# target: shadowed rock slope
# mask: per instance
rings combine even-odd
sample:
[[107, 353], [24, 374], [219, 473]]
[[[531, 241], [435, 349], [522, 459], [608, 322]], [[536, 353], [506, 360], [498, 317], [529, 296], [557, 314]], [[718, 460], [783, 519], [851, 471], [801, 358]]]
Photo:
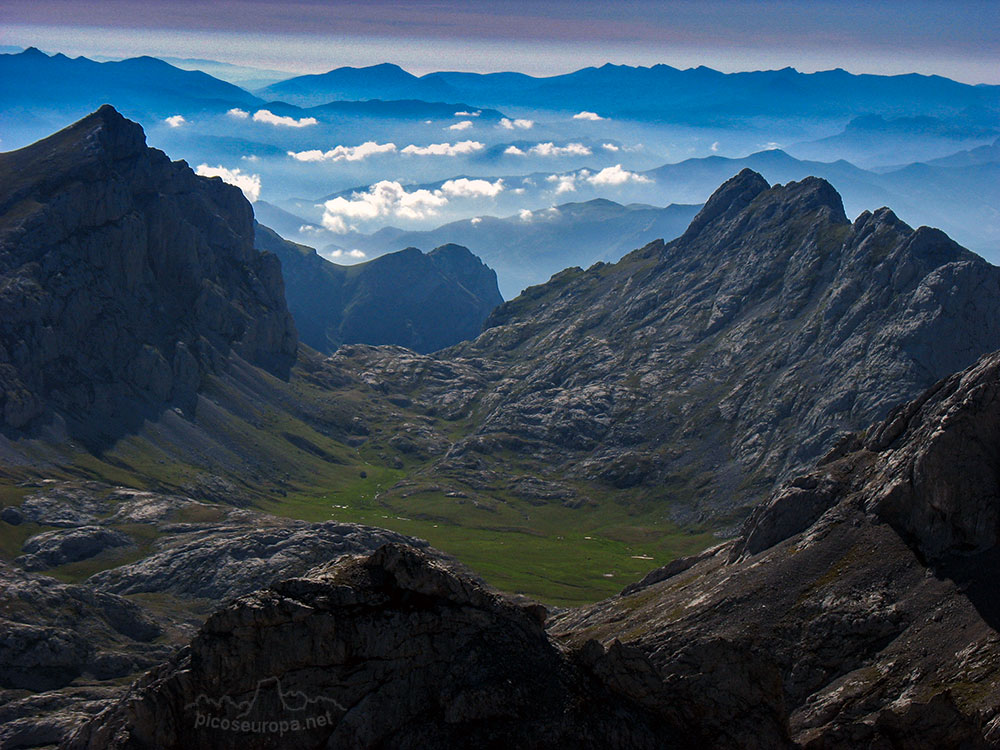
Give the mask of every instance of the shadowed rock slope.
[[[0, 480], [5, 486], [38, 479], [93, 479], [235, 503], [283, 494], [292, 480], [329, 484], [359, 475], [353, 464], [367, 465], [349, 441], [368, 428], [354, 419], [365, 406], [349, 399], [331, 401], [324, 379], [311, 377], [323, 368], [319, 355], [298, 343], [276, 255], [254, 249], [253, 209], [238, 188], [196, 175], [183, 161], [171, 162], [162, 152], [146, 147], [142, 128], [106, 106], [70, 127], [22, 150], [0, 154], [0, 413]], [[44, 542], [66, 546], [68, 538]]]
[[225, 371], [231, 353], [280, 377], [287, 377], [298, 344], [285, 302], [278, 261], [253, 249], [252, 210], [238, 189], [218, 181], [199, 178], [182, 162], [172, 163], [162, 152], [147, 148], [142, 128], [106, 106], [63, 131], [21, 150], [0, 155], [0, 425], [8, 437], [27, 434], [65, 435], [99, 447], [171, 405], [192, 410], [204, 376]]
[[[377, 372], [385, 388], [413, 392], [430, 410], [464, 392], [471, 432], [456, 442], [433, 469], [435, 479], [509, 472], [511, 453], [545, 479], [594, 481], [616, 489], [639, 488], [648, 496], [670, 501], [671, 512], [681, 521], [731, 514], [765, 496], [776, 483], [827, 452], [841, 431], [862, 428], [951, 372], [1000, 347], [1000, 270], [930, 228], [910, 229], [885, 208], [847, 221], [838, 195], [827, 182], [815, 178], [771, 187], [757, 174], [745, 169], [715, 193], [682, 236], [669, 243], [655, 242], [612, 264], [566, 270], [493, 311], [481, 337], [438, 354], [435, 361], [406, 368], [387, 352], [357, 348], [337, 361], [362, 372]], [[449, 366], [457, 373], [451, 381], [442, 373]]]
[[85, 726], [65, 746], [71, 748], [274, 747], [278, 738], [196, 726], [197, 716], [262, 721], [304, 719], [312, 710], [330, 717], [330, 725], [303, 730], [294, 738], [297, 747], [384, 747], [561, 746], [771, 748], [1000, 748], [1000, 613], [994, 593], [1000, 562], [1000, 353], [946, 380], [863, 434], [853, 434], [812, 471], [785, 484], [748, 523], [740, 538], [656, 572], [618, 597], [556, 615], [542, 628], [543, 609], [499, 597], [406, 546], [389, 545], [366, 557], [348, 557], [234, 602], [211, 617], [188, 648], [138, 681], [122, 700]]
[[365, 263], [347, 266], [332, 263], [320, 257], [313, 249], [286, 241], [269, 229], [257, 224], [257, 247], [274, 253], [281, 261], [288, 303], [302, 340], [318, 351], [330, 353], [342, 344], [399, 345], [425, 354], [477, 336], [490, 312], [504, 301], [498, 290], [496, 273], [465, 247], [452, 244], [443, 245], [425, 254], [413, 247], [381, 256]]

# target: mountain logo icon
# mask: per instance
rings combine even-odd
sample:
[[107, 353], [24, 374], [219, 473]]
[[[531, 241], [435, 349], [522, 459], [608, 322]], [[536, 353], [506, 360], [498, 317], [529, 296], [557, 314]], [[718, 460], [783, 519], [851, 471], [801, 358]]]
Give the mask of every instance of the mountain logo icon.
[[291, 733], [324, 729], [328, 732], [347, 710], [338, 700], [324, 696], [311, 696], [302, 691], [283, 688], [279, 677], [268, 677], [258, 681], [252, 693], [244, 700], [227, 695], [217, 699], [201, 693], [193, 702], [185, 705], [185, 711], [191, 714], [196, 728], [227, 732], [282, 735]]

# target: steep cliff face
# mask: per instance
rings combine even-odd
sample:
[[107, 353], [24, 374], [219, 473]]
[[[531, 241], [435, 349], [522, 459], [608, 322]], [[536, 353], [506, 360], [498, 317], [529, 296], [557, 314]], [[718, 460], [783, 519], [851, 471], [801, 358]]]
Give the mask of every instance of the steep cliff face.
[[[451, 448], [440, 472], [496, 451], [513, 450], [544, 473], [582, 480], [598, 480], [617, 488], [642, 487], [670, 501], [679, 519], [692, 520], [707, 512], [724, 515], [765, 495], [779, 481], [827, 452], [841, 431], [862, 428], [951, 372], [1000, 347], [1000, 271], [931, 228], [910, 229], [885, 208], [848, 222], [835, 189], [818, 178], [771, 188], [760, 176], [746, 169], [719, 189], [681, 238], [667, 244], [653, 243], [614, 264], [567, 270], [494, 311], [482, 336], [437, 355], [441, 359], [473, 367], [487, 382], [474, 402], [473, 433]], [[444, 391], [429, 383], [422, 395], [429, 400]]]
[[[560, 746], [875, 749], [886, 748], [1000, 748], [1000, 613], [994, 591], [1000, 564], [996, 451], [1000, 417], [995, 395], [1000, 387], [1000, 352], [940, 384], [866, 433], [854, 435], [810, 472], [789, 482], [750, 520], [740, 538], [660, 570], [615, 598], [546, 618], [542, 607], [503, 598], [408, 547], [391, 544], [366, 557], [349, 557], [231, 603], [211, 617], [188, 649], [135, 683], [125, 698], [84, 727], [66, 744], [70, 748], [270, 747], [285, 741], [304, 747]], [[241, 720], [301, 722], [293, 740], [231, 728]], [[306, 728], [305, 717], [320, 711], [330, 723]]]
[[626, 640], [645, 654], [666, 679], [680, 663], [677, 649], [693, 648], [722, 637], [741, 649], [757, 648], [780, 673], [790, 735], [805, 748], [956, 747], [1000, 747], [1000, 611], [995, 584], [1000, 568], [1000, 494], [998, 483], [1000, 352], [939, 383], [865, 432], [850, 435], [810, 472], [788, 482], [752, 515], [739, 539], [654, 573], [621, 597], [563, 614], [549, 631], [569, 645], [587, 638]]
[[274, 253], [281, 259], [289, 306], [303, 341], [319, 351], [329, 354], [342, 344], [398, 345], [423, 353], [432, 352], [477, 336], [490, 313], [503, 301], [498, 289], [496, 273], [466, 248], [452, 244], [441, 246], [426, 254], [413, 247], [384, 255], [362, 264], [343, 266], [326, 261], [310, 248], [285, 241], [271, 230], [257, 224], [257, 246]]
[[106, 106], [63, 131], [21, 150], [0, 155], [0, 389], [0, 420], [7, 435], [49, 428], [97, 445], [121, 432], [122, 427], [171, 405], [190, 409], [204, 374], [222, 371], [231, 352], [280, 376], [286, 375], [297, 350], [296, 332], [285, 305], [279, 261], [254, 249], [252, 210], [237, 188], [196, 176], [184, 162], [172, 162], [161, 152], [146, 147], [142, 128]]

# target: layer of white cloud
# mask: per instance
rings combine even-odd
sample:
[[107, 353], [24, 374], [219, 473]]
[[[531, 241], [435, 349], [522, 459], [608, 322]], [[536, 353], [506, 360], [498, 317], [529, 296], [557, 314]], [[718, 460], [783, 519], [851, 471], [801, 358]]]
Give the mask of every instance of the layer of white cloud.
[[596, 186], [616, 186], [624, 184], [628, 182], [645, 183], [651, 182], [650, 178], [627, 170], [623, 169], [621, 164], [605, 168], [594, 174], [586, 177], [587, 181]]
[[384, 180], [373, 185], [365, 192], [355, 192], [348, 198], [339, 196], [324, 203], [323, 225], [332, 231], [342, 233], [347, 229], [345, 220], [370, 220], [389, 216], [398, 218], [420, 220], [437, 214], [437, 210], [447, 204], [448, 199], [442, 192], [423, 189], [407, 192], [399, 182]]
[[486, 147], [482, 142], [468, 140], [454, 143], [439, 143], [426, 146], [409, 145], [402, 149], [402, 154], [422, 156], [454, 156], [470, 154], [481, 150]]
[[620, 147], [614, 144], [610, 143], [602, 143], [602, 148], [608, 151], [612, 152], [616, 152], [620, 150]]
[[346, 161], [353, 162], [362, 160], [374, 155], [396, 152], [397, 148], [394, 143], [380, 144], [374, 141], [369, 141], [357, 146], [349, 146], [339, 145], [325, 152], [317, 149], [298, 152], [288, 151], [288, 155], [301, 162]]
[[518, 155], [530, 155], [546, 157], [579, 156], [588, 156], [592, 154], [591, 149], [583, 144], [579, 143], [570, 143], [564, 146], [557, 146], [552, 142], [547, 142], [543, 143], [539, 143], [525, 151], [515, 146], [512, 146], [505, 150], [505, 154]]
[[522, 221], [529, 222], [533, 219], [533, 214], [531, 210], [527, 209], [523, 209], [518, 213], [519, 217]]
[[572, 174], [564, 175], [554, 175], [547, 176], [546, 180], [551, 183], [555, 183], [555, 191], [556, 195], [576, 191], [576, 176]]
[[279, 116], [266, 109], [262, 109], [254, 113], [253, 117], [253, 121], [278, 126], [299, 128], [316, 125], [318, 121], [312, 117], [306, 117], [297, 119], [287, 116]]
[[472, 225], [476, 225], [482, 222], [482, 218], [480, 217], [473, 217], [470, 221], [471, 226]]
[[505, 189], [502, 178], [493, 182], [483, 179], [458, 178], [449, 180], [443, 183], [440, 191], [451, 197], [495, 197]]
[[349, 198], [339, 196], [325, 202], [322, 223], [325, 228], [333, 232], [341, 234], [356, 228], [349, 221], [366, 221], [389, 217], [401, 219], [419, 220], [434, 216], [454, 198], [494, 198], [506, 189], [502, 179], [491, 181], [483, 179], [458, 178], [445, 181], [440, 188], [435, 190], [419, 189], [409, 192], [398, 182], [383, 180], [369, 187], [368, 191], [352, 193]]
[[478, 117], [481, 115], [481, 111], [459, 111], [454, 113], [454, 117]]
[[508, 130], [521, 129], [529, 129], [533, 127], [535, 123], [533, 120], [527, 119], [516, 119], [502, 118], [499, 123], [500, 127]]
[[598, 187], [619, 186], [629, 182], [642, 183], [652, 182], [649, 177], [623, 169], [619, 164], [593, 173], [585, 169], [573, 173], [563, 174], [553, 174], [546, 177], [546, 181], [554, 186], [556, 195], [576, 191], [579, 182], [585, 182]]
[[222, 166], [211, 167], [207, 164], [201, 164], [196, 169], [196, 174], [206, 177], [220, 177], [224, 182], [239, 187], [250, 202], [255, 202], [259, 199], [261, 188], [261, 180], [259, 175], [243, 173], [239, 168], [229, 169]]
[[472, 128], [473, 124], [471, 120], [464, 120], [453, 124], [448, 127], [449, 130], [458, 131], [466, 130]]
[[588, 111], [582, 111], [572, 116], [574, 120], [579, 120], [598, 121], [606, 119], [594, 112]]
[[260, 161], [260, 157], [256, 155], [245, 155], [241, 156], [241, 160], [244, 160], [248, 162], [255, 163]]
[[234, 118], [239, 119], [248, 119], [250, 114], [248, 111], [237, 108], [233, 108], [227, 111], [227, 115]]
[[343, 250], [337, 249], [327, 253], [331, 258], [338, 259], [345, 258], [358, 259], [362, 259], [366, 257], [365, 253], [359, 249]]
[[718, 152], [720, 144], [718, 141], [717, 141], [712, 144], [710, 148], [712, 152]]
[[166, 124], [172, 128], [176, 128], [186, 124], [186, 120], [183, 116], [178, 114], [165, 118]]

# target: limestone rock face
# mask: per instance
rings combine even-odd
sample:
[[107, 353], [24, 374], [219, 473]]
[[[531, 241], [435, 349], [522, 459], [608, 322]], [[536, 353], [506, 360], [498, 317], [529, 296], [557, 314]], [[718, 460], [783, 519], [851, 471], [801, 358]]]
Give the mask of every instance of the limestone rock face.
[[0, 422], [6, 430], [30, 430], [53, 424], [80, 439], [98, 443], [168, 404], [191, 409], [203, 376], [220, 370], [231, 352], [280, 375], [288, 370], [296, 350], [296, 333], [285, 304], [279, 261], [254, 249], [252, 209], [239, 190], [218, 180], [197, 177], [184, 162], [171, 162], [162, 152], [146, 147], [142, 128], [106, 106], [64, 130], [21, 150], [0, 155], [0, 377]]
[[[1000, 347], [1000, 270], [930, 228], [911, 229], [885, 208], [848, 222], [838, 195], [828, 182], [815, 178], [773, 187], [746, 169], [717, 190], [683, 236], [667, 244], [652, 243], [614, 264], [567, 270], [494, 310], [481, 337], [434, 355], [440, 365], [425, 382], [396, 381], [399, 368], [371, 366], [385, 355], [367, 354], [365, 376], [432, 406], [449, 389], [436, 382], [445, 368], [471, 373], [483, 382], [471, 399], [473, 432], [455, 443], [434, 474], [447, 473], [458, 461], [510, 450], [536, 467], [539, 476], [597, 481], [618, 489], [638, 487], [668, 505], [679, 522], [743, 516], [748, 508], [830, 451], [844, 432], [861, 430], [943, 378]], [[510, 462], [496, 461], [494, 469], [506, 473]], [[464, 372], [454, 390], [468, 389]]]
[[15, 564], [28, 571], [52, 568], [68, 563], [89, 559], [107, 550], [132, 545], [132, 540], [122, 532], [97, 526], [85, 526], [80, 528], [44, 532], [28, 539], [22, 546], [22, 555], [15, 559]]
[[125, 598], [97, 591], [87, 586], [62, 584], [51, 578], [24, 573], [4, 563], [0, 564], [0, 688], [43, 690], [66, 686], [83, 673], [101, 679], [126, 676], [165, 658], [172, 650], [153, 641], [163, 633], [163, 628], [143, 609]]
[[943, 380], [863, 433], [846, 437], [815, 469], [783, 485], [749, 517], [739, 538], [699, 556], [670, 564], [618, 598], [562, 614], [549, 630], [570, 646], [587, 638], [620, 639], [652, 658], [666, 680], [678, 667], [678, 650], [729, 636], [738, 648], [757, 649], [779, 673], [791, 737], [805, 748], [958, 747], [1000, 747], [1000, 609], [994, 584], [1000, 571], [998, 465], [1000, 415], [995, 394], [1000, 386], [1000, 351]]

